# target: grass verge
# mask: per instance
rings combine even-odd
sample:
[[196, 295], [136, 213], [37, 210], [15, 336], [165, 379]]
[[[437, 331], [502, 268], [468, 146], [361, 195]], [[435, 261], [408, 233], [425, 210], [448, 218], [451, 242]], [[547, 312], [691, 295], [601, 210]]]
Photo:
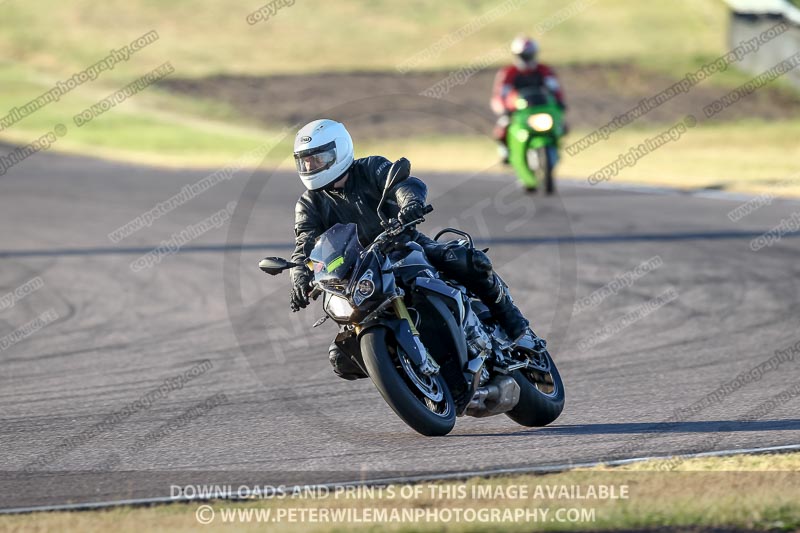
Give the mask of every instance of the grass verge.
[[[663, 462], [655, 461], [614, 468], [602, 467], [541, 476], [518, 476], [487, 479], [476, 478], [461, 482], [445, 482], [373, 489], [371, 495], [339, 493], [316, 498], [290, 497], [241, 503], [211, 502], [215, 518], [204, 530], [264, 531], [265, 524], [255, 519], [257, 510], [272, 517], [266, 525], [270, 531], [447, 531], [451, 532], [634, 529], [663, 527], [703, 529], [722, 528], [744, 528], [756, 530], [794, 530], [800, 526], [800, 453], [780, 455], [687, 459], [671, 471], [662, 471]], [[0, 517], [0, 531], [67, 531], [98, 532], [112, 529], [120, 533], [143, 531], [192, 531], [200, 527], [197, 518], [200, 502], [139, 508], [115, 508], [103, 511], [68, 513], [43, 513]], [[425, 519], [410, 523], [337, 523], [289, 522], [290, 509], [296, 509], [294, 517], [312, 516], [313, 510], [327, 509], [331, 517], [336, 510], [354, 509], [358, 513], [409, 509], [407, 516], [455, 517], [459, 513], [462, 521], [430, 522]], [[495, 517], [519, 515], [520, 519], [500, 523], [482, 509], [498, 509]], [[232, 512], [233, 522], [222, 523], [222, 515]]]
[[[261, 75], [266, 74], [362, 70], [392, 70], [430, 48], [434, 50], [409, 66], [415, 70], [461, 67], [494, 49], [506, 50], [516, 33], [537, 34], [543, 43], [543, 60], [555, 63], [634, 61], [643, 65], [673, 64], [677, 58], [717, 55], [725, 40], [727, 6], [717, 0], [677, 0], [669, 4], [631, 0], [580, 1], [562, 5], [545, 0], [456, 0], [447, 2], [376, 0], [305, 1], [287, 2], [264, 21], [249, 25], [245, 17], [269, 2], [252, 0], [234, 5], [208, 0], [157, 2], [150, 0], [110, 0], [106, 2], [41, 0], [37, 2], [7, 2], [0, 4], [0, 57], [57, 75], [66, 75], [87, 67], [112, 48], [117, 48], [151, 29], [159, 32], [159, 40], [138, 54], [158, 64], [169, 59], [182, 77], [197, 77], [221, 73]], [[134, 60], [119, 65], [104, 77], [120, 80], [138, 74]], [[450, 33], [445, 46], [438, 42]]]
[[[67, 126], [67, 133], [53, 146], [54, 150], [136, 162], [177, 166], [214, 166], [252, 148], [274, 133], [265, 129], [249, 125], [223, 103], [183, 98], [149, 87], [78, 128], [72, 118], [124, 86], [129, 80], [116, 86], [82, 86], [64, 96], [58, 101], [46, 105], [0, 133], [2, 140], [21, 145], [29, 144], [59, 124]], [[16, 106], [20, 106], [51, 88], [58, 79], [33, 75], [28, 69], [8, 65], [0, 67], [0, 83], [4, 87], [0, 94], [0, 110], [4, 113]]]

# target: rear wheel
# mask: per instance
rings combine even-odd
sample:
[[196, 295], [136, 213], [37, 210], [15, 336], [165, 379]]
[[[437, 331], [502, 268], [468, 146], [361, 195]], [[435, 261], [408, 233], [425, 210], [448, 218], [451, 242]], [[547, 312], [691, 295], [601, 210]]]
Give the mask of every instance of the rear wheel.
[[548, 425], [558, 418], [563, 409], [565, 401], [564, 387], [559, 373], [549, 353], [545, 350], [542, 354], [532, 357], [536, 366], [514, 371], [512, 375], [520, 386], [520, 399], [518, 404], [510, 411], [506, 415], [519, 424], [530, 427], [540, 427]]
[[360, 343], [364, 362], [370, 377], [386, 402], [403, 421], [414, 430], [426, 436], [442, 436], [450, 432], [454, 426], [456, 417], [454, 401], [446, 384], [439, 374], [428, 376], [418, 371], [416, 366], [383, 327], [376, 327], [363, 333]]

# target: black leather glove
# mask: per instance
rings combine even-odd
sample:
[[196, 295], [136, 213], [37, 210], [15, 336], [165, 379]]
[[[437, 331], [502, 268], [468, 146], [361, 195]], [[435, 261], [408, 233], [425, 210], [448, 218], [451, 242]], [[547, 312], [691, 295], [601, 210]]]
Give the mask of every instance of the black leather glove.
[[309, 303], [309, 299], [308, 294], [310, 290], [310, 286], [312, 277], [310, 272], [305, 266], [292, 271], [292, 281], [293, 285], [291, 291], [290, 305], [293, 312], [296, 312], [303, 308], [307, 307]]
[[424, 217], [425, 213], [425, 208], [423, 204], [416, 201], [412, 201], [399, 210], [398, 220], [404, 225]]

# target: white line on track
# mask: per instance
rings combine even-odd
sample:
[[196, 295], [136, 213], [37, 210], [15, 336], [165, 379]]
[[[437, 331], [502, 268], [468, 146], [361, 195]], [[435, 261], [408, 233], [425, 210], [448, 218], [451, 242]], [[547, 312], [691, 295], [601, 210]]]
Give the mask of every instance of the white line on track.
[[[489, 477], [513, 474], [542, 474], [562, 472], [579, 468], [588, 468], [600, 466], [620, 466], [647, 461], [671, 459], [676, 456], [648, 456], [625, 459], [576, 463], [567, 463], [558, 465], [532, 466], [456, 472], [397, 477], [313, 485], [312, 488], [334, 488], [338, 486], [383, 486], [393, 484], [448, 480], [458, 480], [476, 477]], [[188, 498], [155, 497], [147, 498], [84, 503], [23, 507], [18, 508], [0, 509], [0, 514], [17, 514], [37, 512], [70, 511], [79, 511], [99, 509], [118, 506], [144, 506], [157, 504], [202, 502], [208, 500]], [[744, 449], [736, 449], [684, 454], [677, 456], [686, 459], [708, 457], [719, 457], [749, 454], [765, 454], [794, 451], [800, 451], [800, 444]], [[296, 488], [307, 488], [302, 486], [286, 487], [287, 493]], [[225, 498], [230, 501], [247, 500], [247, 497], [241, 498]]]

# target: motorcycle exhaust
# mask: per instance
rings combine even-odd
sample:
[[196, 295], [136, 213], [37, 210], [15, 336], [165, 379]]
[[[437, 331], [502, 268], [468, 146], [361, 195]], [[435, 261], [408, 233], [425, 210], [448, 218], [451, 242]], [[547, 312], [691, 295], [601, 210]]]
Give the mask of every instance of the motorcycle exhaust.
[[520, 390], [519, 386], [513, 377], [497, 375], [492, 378], [485, 386], [477, 389], [472, 399], [468, 405], [465, 414], [474, 417], [486, 417], [504, 413], [514, 408], [519, 403]]

